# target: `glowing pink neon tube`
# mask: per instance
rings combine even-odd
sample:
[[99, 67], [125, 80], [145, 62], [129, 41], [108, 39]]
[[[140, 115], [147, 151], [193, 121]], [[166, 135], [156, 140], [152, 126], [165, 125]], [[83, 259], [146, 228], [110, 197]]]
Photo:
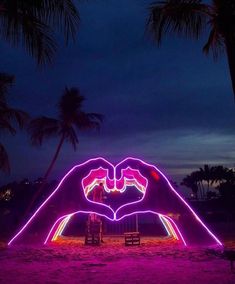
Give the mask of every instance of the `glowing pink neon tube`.
[[[48, 219], [52, 223], [48, 223], [47, 227], [50, 226], [44, 238], [45, 243], [62, 233], [71, 216], [75, 214], [88, 214], [93, 213], [104, 217], [114, 221], [118, 221], [126, 217], [136, 213], [151, 213], [163, 216], [163, 220], [168, 221], [173, 234], [186, 245], [192, 243], [210, 245], [217, 244], [222, 245], [218, 238], [213, 234], [181, 196], [177, 193], [163, 173], [153, 165], [148, 164], [139, 159], [131, 158], [127, 158], [115, 166], [102, 158], [94, 158], [74, 167], [67, 173], [53, 192], [39, 207], [32, 216], [26, 223], [9, 242], [9, 245], [15, 242], [20, 243], [24, 242], [24, 238], [29, 236], [31, 230], [38, 227], [34, 224], [41, 224]], [[131, 185], [138, 189], [143, 195], [141, 199], [123, 204], [116, 210], [105, 204], [92, 201], [87, 198], [88, 194], [100, 180], [103, 181], [106, 192], [115, 191], [122, 193]], [[55, 201], [60, 197], [69, 199], [71, 194], [73, 198], [59, 207], [60, 202]], [[61, 217], [54, 218], [50, 208], [57, 208], [57, 212]], [[41, 241], [43, 237], [44, 232], [38, 233]], [[77, 204], [81, 204], [81, 209], [76, 208]], [[193, 223], [189, 229], [188, 222]], [[190, 233], [191, 228], [196, 232]], [[77, 203], [73, 200], [76, 196]], [[169, 216], [178, 216], [173, 218]], [[67, 217], [66, 221], [61, 223]]]

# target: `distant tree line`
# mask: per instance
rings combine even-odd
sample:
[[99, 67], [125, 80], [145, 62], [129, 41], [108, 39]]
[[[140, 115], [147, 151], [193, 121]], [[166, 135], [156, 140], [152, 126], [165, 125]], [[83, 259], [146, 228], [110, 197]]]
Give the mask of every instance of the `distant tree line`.
[[224, 200], [231, 200], [235, 201], [235, 169], [230, 169], [221, 165], [215, 166], [204, 165], [203, 167], [196, 171], [194, 171], [188, 175], [182, 180], [181, 185], [185, 186], [190, 189], [191, 189], [192, 193], [191, 197], [198, 200], [199, 199], [203, 200], [207, 199], [207, 200], [215, 198], [220, 198]]
[[[1, 226], [0, 234], [0, 238], [6, 238], [15, 231], [24, 220], [26, 218], [25, 213], [29, 203], [32, 201], [33, 197], [38, 191], [43, 183], [43, 178], [39, 178], [33, 181], [26, 178], [18, 182], [15, 181], [7, 184], [0, 187], [0, 228]], [[39, 195], [37, 199], [34, 203], [31, 209], [33, 211], [55, 188], [58, 183], [55, 179], [54, 181], [44, 183], [44, 191]]]

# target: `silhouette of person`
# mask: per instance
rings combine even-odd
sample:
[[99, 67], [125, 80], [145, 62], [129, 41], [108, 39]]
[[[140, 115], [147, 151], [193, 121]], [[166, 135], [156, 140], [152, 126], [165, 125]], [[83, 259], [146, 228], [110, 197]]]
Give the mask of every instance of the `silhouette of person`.
[[[95, 202], [102, 203], [104, 202], [105, 194], [104, 196], [105, 190], [103, 184], [104, 183], [99, 183], [93, 190], [93, 201]], [[103, 227], [104, 225], [102, 221], [103, 218], [96, 214], [91, 214], [90, 217], [91, 221], [94, 222], [100, 222], [101, 224], [101, 241], [103, 244]]]
[[93, 201], [96, 202], [103, 203], [104, 201], [104, 188], [103, 183], [98, 183], [100, 184], [96, 186], [93, 190]]

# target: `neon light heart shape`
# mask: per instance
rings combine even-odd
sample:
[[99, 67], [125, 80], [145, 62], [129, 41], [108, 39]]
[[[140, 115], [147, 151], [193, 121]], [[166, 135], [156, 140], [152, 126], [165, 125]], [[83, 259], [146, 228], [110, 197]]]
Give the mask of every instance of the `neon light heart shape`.
[[[92, 191], [94, 189], [101, 183], [102, 183], [104, 187], [104, 191], [106, 192], [106, 197], [113, 192], [119, 193], [119, 196], [116, 194], [110, 196], [109, 201], [117, 201], [117, 197], [119, 197], [131, 187], [131, 189], [135, 188], [143, 195], [145, 194], [148, 183], [147, 179], [140, 174], [138, 170], [133, 169], [129, 167], [121, 169], [121, 176], [118, 180], [116, 177], [115, 166], [112, 180], [109, 176], [109, 170], [100, 167], [100, 168], [89, 171], [91, 172], [87, 176], [83, 178], [82, 182], [82, 186], [84, 193], [88, 200], [101, 205], [105, 204], [102, 202], [93, 201], [92, 198], [90, 199], [89, 195]], [[115, 208], [111, 205], [108, 206], [114, 211], [114, 217], [118, 209], [113, 209]], [[140, 201], [140, 197], [136, 195], [136, 201]], [[123, 197], [122, 199], [122, 203], [126, 204], [128, 202], [123, 202]]]
[[115, 166], [114, 169], [114, 178], [112, 179], [109, 178], [109, 170], [108, 170], [101, 167], [100, 168], [89, 171], [91, 172], [87, 175], [89, 176], [84, 177], [82, 181], [82, 185], [85, 195], [87, 196], [90, 191], [101, 182], [104, 184], [104, 188], [107, 193], [114, 191], [124, 192], [127, 188], [129, 186], [135, 186], [140, 192], [144, 193], [146, 190], [147, 184], [148, 182], [146, 178], [141, 175], [139, 171], [128, 167], [124, 169], [121, 169], [121, 178], [119, 179], [116, 178], [115, 170]]
[[[43, 202], [26, 223], [10, 241], [9, 244], [14, 242], [19, 243], [26, 243], [21, 241], [24, 237], [26, 241], [31, 232], [36, 232], [35, 237], [37, 243], [46, 243], [56, 235], [61, 233], [69, 220], [74, 214], [85, 214], [94, 213], [104, 217], [112, 221], [118, 221], [128, 216], [138, 213], [152, 213], [157, 215], [167, 224], [173, 228], [178, 238], [182, 240], [184, 244], [210, 245], [221, 244], [214, 234], [210, 231], [184, 199], [177, 193], [163, 173], [153, 165], [148, 164], [141, 160], [133, 158], [127, 158], [115, 166], [103, 158], [91, 159], [71, 169], [65, 176], [51, 195]], [[128, 187], [128, 185], [134, 186], [143, 193], [143, 199], [136, 201], [124, 204], [115, 211], [106, 204], [94, 202], [87, 198], [88, 193], [96, 184], [100, 180], [105, 180], [105, 190], [108, 192], [115, 191], [124, 192]]]

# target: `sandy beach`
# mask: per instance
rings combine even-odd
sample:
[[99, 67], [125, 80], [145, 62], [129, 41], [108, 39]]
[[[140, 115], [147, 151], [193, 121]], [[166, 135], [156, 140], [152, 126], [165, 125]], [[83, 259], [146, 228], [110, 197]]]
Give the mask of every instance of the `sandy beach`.
[[[216, 251], [218, 255], [214, 254], [212, 250], [206, 249], [187, 248], [172, 241], [149, 238], [142, 238], [140, 246], [126, 247], [122, 238], [109, 237], [104, 239], [105, 243], [100, 246], [84, 246], [84, 239], [70, 239], [62, 240], [54, 245], [39, 247], [12, 247], [8, 248], [4, 243], [1, 243], [0, 256], [0, 283], [91, 283], [172, 283], [221, 283], [235, 283], [235, 274], [231, 272], [229, 261], [219, 257], [220, 251]], [[226, 247], [233, 248], [235, 244], [232, 242], [227, 242]]]

